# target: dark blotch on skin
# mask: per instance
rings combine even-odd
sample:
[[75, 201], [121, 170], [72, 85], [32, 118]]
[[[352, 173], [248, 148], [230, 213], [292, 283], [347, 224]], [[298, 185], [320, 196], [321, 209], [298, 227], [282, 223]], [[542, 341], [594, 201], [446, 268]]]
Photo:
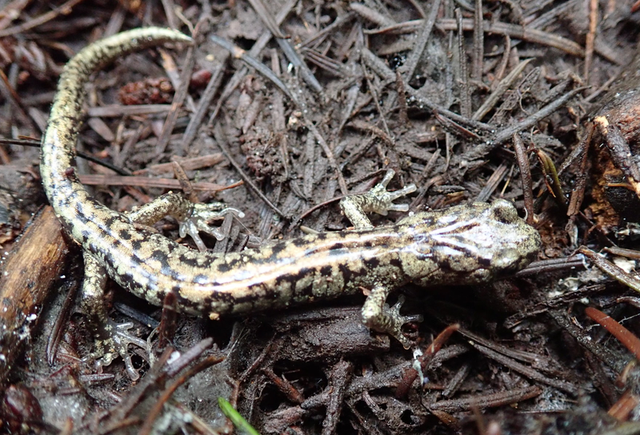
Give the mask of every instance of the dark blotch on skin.
[[292, 275], [289, 279], [296, 294], [301, 295], [306, 295], [313, 296], [313, 286], [314, 282], [313, 280], [306, 286], [302, 288], [297, 288], [296, 283], [304, 278], [314, 274], [315, 270], [311, 268], [301, 267], [298, 273]]
[[259, 301], [264, 299], [265, 290], [263, 284], [259, 283], [248, 287], [248, 290], [244, 296], [240, 297], [236, 296], [226, 293], [227, 298], [226, 301], [234, 304], [238, 303], [239, 304], [248, 302], [252, 303], [257, 300]]
[[168, 260], [166, 253], [162, 250], [156, 249], [151, 254], [151, 259], [158, 261], [161, 265], [161, 268], [164, 269], [169, 267]]
[[297, 273], [296, 274], [292, 274], [292, 278], [294, 281], [299, 280], [313, 273], [314, 269], [306, 267], [301, 267]]
[[113, 255], [109, 252], [104, 252], [103, 255], [104, 263], [110, 267], [113, 268], [115, 267]]
[[119, 278], [122, 283], [129, 284], [129, 285], [133, 283], [133, 275], [130, 273], [126, 273], [119, 276], [121, 277]]
[[120, 238], [127, 241], [131, 239], [131, 233], [128, 231], [123, 229], [118, 232]]
[[388, 264], [391, 266], [400, 270], [402, 270], [402, 262], [397, 258], [392, 258], [388, 260]]
[[287, 243], [280, 242], [270, 247], [271, 253], [271, 257], [274, 258], [278, 256], [281, 252], [286, 251], [287, 247]]
[[323, 266], [319, 271], [321, 276], [327, 277], [331, 277], [333, 273], [333, 267], [331, 266]]
[[218, 273], [226, 273], [232, 270], [232, 268], [230, 264], [230, 262], [225, 261], [221, 261], [216, 264], [216, 268]]
[[338, 243], [334, 243], [330, 250], [328, 252], [333, 255], [342, 254], [344, 249], [344, 244], [342, 243], [336, 242]]
[[[211, 306], [212, 304], [220, 302], [225, 303], [229, 303], [236, 300], [233, 295], [226, 292], [212, 292], [205, 297], [203, 302], [205, 306]], [[223, 311], [216, 310], [216, 312], [223, 313]]]
[[194, 256], [189, 256], [182, 254], [184, 255], [180, 255], [179, 260], [182, 264], [183, 263], [189, 267], [193, 268], [197, 267], [197, 261]]
[[446, 271], [447, 273], [451, 273], [452, 270], [451, 265], [448, 259], [444, 258], [437, 263], [439, 267], [442, 271]]
[[163, 245], [163, 249], [165, 249], [167, 254], [168, 255], [172, 254], [176, 249], [178, 246], [177, 244], [173, 243], [168, 243]]
[[293, 246], [300, 248], [301, 247], [305, 247], [309, 245], [309, 242], [303, 238], [294, 238], [296, 239], [292, 239], [289, 243]]
[[484, 269], [491, 269], [492, 263], [491, 259], [482, 257], [478, 257], [477, 259], [477, 263]]
[[[289, 275], [281, 275], [283, 276], [279, 276], [274, 280], [273, 284], [273, 288], [278, 289], [279, 292], [283, 287], [291, 285], [291, 287], [295, 287], [295, 281], [293, 277]], [[292, 289], [295, 291], [295, 288]]]
[[364, 260], [365, 267], [369, 270], [375, 270], [380, 265], [380, 261], [378, 258], [374, 257], [372, 258], [371, 258]]
[[276, 300], [280, 297], [280, 292], [275, 289], [278, 287], [274, 287], [270, 288], [267, 286], [262, 286], [263, 291], [265, 292], [264, 297], [265, 300]]
[[77, 220], [84, 224], [86, 224], [91, 221], [90, 217], [85, 214], [81, 207], [78, 207], [76, 216], [75, 216]]
[[229, 270], [235, 270], [243, 266], [244, 262], [242, 261], [242, 257], [237, 257], [228, 259], [224, 259], [226, 260], [219, 263], [226, 263], [229, 268]]
[[82, 241], [85, 242], [89, 240], [90, 236], [90, 232], [87, 230], [83, 230], [81, 233]]
[[111, 215], [105, 219], [105, 222], [106, 226], [110, 228], [114, 226], [115, 222], [119, 221], [118, 220], [115, 216]]
[[328, 235], [329, 234], [325, 232], [321, 232], [321, 233], [316, 234], [316, 241], [323, 241], [327, 239]]
[[344, 282], [349, 282], [352, 278], [353, 273], [349, 266], [349, 265], [342, 263], [338, 265], [339, 269], [340, 272], [343, 278]]
[[374, 245], [373, 244], [371, 240], [367, 240], [364, 242], [359, 243], [359, 246], [361, 249], [366, 248], [370, 248]]

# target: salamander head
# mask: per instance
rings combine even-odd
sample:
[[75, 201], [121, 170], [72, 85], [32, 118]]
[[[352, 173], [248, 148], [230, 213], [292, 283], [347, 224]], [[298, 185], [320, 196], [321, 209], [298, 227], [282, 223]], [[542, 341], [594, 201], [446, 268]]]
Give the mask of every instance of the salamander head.
[[[467, 284], [488, 281], [498, 276], [514, 272], [523, 268], [535, 258], [541, 246], [541, 238], [536, 230], [519, 217], [514, 206], [506, 200], [497, 200], [490, 204], [483, 203], [455, 206], [448, 209], [415, 214], [400, 221], [398, 225], [407, 225], [407, 231], [413, 232], [413, 243], [404, 251], [413, 255], [416, 266], [410, 269], [412, 278], [419, 280], [433, 280], [450, 282], [452, 276], [457, 276], [456, 283]], [[421, 261], [425, 263], [428, 268], [418, 266]], [[433, 272], [434, 266], [438, 269], [438, 273]]]

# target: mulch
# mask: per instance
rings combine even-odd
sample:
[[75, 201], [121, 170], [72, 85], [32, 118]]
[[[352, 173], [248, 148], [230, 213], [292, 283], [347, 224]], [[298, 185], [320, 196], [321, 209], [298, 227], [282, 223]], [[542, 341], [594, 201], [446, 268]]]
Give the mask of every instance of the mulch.
[[[0, 433], [213, 433], [234, 427], [220, 411], [219, 398], [227, 400], [260, 434], [327, 434], [593, 434], [640, 433], [638, 383], [640, 283], [634, 272], [638, 257], [640, 173], [636, 156], [640, 133], [640, 13], [632, 2], [411, 0], [362, 2], [237, 0], [225, 2], [68, 0], [52, 2], [17, 0], [6, 3], [0, 15], [0, 243], [5, 258], [0, 286], [2, 306], [0, 345]], [[359, 320], [363, 296], [216, 321], [176, 314], [169, 299], [164, 312], [109, 283], [110, 316], [119, 322], [128, 322], [143, 347], [130, 346], [138, 377], [133, 380], [120, 359], [103, 368], [91, 357], [92, 341], [76, 297], [83, 274], [80, 249], [65, 237], [46, 208], [38, 171], [39, 144], [62, 65], [91, 41], [125, 30], [148, 25], [171, 27], [194, 36], [194, 47], [163, 47], [132, 54], [93, 75], [79, 145], [78, 172], [100, 201], [123, 213], [185, 183], [175, 175], [176, 161], [199, 202], [221, 201], [244, 212], [244, 219], [223, 221], [224, 240], [204, 239], [215, 252], [238, 251], [301, 235], [303, 230], [334, 231], [350, 227], [337, 206], [341, 197], [366, 191], [391, 168], [397, 173], [389, 188], [395, 190], [414, 182], [419, 190], [402, 200], [413, 212], [499, 198], [514, 202], [523, 217], [540, 232], [544, 244], [537, 261], [515, 275], [484, 286], [403, 287], [404, 313], [424, 316], [405, 331], [423, 353], [414, 355], [388, 336], [370, 333]], [[154, 228], [178, 240], [177, 223], [167, 218]], [[375, 225], [398, 221], [405, 213], [374, 217]]]

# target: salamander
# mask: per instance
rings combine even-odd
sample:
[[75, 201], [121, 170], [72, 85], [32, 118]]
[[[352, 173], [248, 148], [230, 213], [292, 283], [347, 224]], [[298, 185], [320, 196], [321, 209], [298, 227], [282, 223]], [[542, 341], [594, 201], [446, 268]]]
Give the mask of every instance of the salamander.
[[407, 349], [412, 343], [402, 334], [401, 325], [417, 317], [399, 315], [399, 305], [389, 308], [385, 302], [390, 291], [408, 283], [425, 287], [444, 284], [468, 284], [483, 283], [520, 269], [534, 259], [542, 243], [538, 232], [519, 218], [515, 207], [506, 200], [455, 206], [448, 209], [410, 214], [393, 225], [373, 226], [366, 213], [386, 214], [390, 210], [406, 211], [409, 207], [392, 202], [416, 189], [412, 184], [392, 193], [385, 188], [393, 175], [392, 170], [368, 193], [346, 197], [340, 206], [354, 226], [353, 230], [310, 234], [269, 244], [259, 248], [224, 254], [205, 252], [189, 248], [145, 227], [170, 214], [181, 222], [180, 234], [189, 234], [198, 242], [200, 231], [212, 232], [207, 222], [230, 211], [217, 204], [193, 204], [178, 193], [166, 194], [128, 214], [114, 211], [97, 201], [79, 181], [74, 165], [76, 140], [83, 120], [84, 87], [93, 72], [127, 53], [166, 43], [191, 43], [190, 38], [176, 31], [151, 27], [124, 32], [90, 44], [68, 62], [61, 75], [42, 144], [40, 171], [45, 192], [62, 225], [83, 250], [85, 276], [82, 286], [82, 308], [97, 326], [95, 334], [99, 353], [108, 361], [119, 354], [126, 358], [126, 343], [107, 314], [102, 298], [104, 285], [108, 276], [125, 289], [155, 305], [160, 305], [168, 291], [175, 293], [180, 311], [216, 319], [221, 315], [253, 312], [353, 294], [368, 292], [362, 311], [363, 321], [369, 328], [395, 336]]

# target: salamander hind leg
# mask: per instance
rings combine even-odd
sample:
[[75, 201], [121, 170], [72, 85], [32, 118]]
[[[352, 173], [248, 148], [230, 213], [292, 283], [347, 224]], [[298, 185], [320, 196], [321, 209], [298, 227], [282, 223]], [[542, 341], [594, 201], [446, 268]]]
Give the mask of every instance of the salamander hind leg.
[[385, 303], [390, 290], [388, 287], [380, 285], [373, 288], [371, 292], [368, 296], [362, 308], [362, 315], [363, 323], [368, 327], [379, 332], [388, 334], [396, 338], [402, 344], [405, 349], [409, 349], [413, 344], [410, 340], [406, 338], [402, 332], [402, 326], [407, 323], [416, 321], [421, 322], [423, 319], [421, 315], [404, 316], [400, 314], [400, 310], [404, 301], [404, 297], [400, 295], [397, 303], [391, 308]]
[[[130, 323], [118, 324], [109, 318], [104, 303], [104, 289], [108, 276], [100, 261], [86, 251], [84, 255], [85, 269], [85, 277], [82, 287], [82, 307], [87, 316], [94, 337], [95, 347], [92, 357], [97, 360], [100, 365], [108, 365], [119, 356], [123, 358], [129, 375], [134, 380], [138, 378], [138, 374], [132, 364], [128, 349], [128, 344], [133, 344], [146, 350], [146, 342], [128, 333], [127, 329], [131, 327]], [[177, 193], [168, 193], [146, 204], [126, 215], [133, 223], [141, 225], [152, 225], [167, 215], [174, 217], [180, 224], [179, 230], [180, 236], [185, 237], [188, 233], [202, 252], [207, 249], [200, 236], [200, 232], [208, 233], [220, 240], [225, 237], [215, 228], [208, 225], [211, 221], [223, 218], [227, 214], [232, 213], [240, 217], [245, 216], [242, 212], [236, 209], [225, 207], [222, 203], [202, 204], [195, 204], [189, 201], [184, 195]]]
[[396, 173], [390, 169], [386, 174], [382, 181], [372, 188], [369, 192], [362, 194], [348, 196], [340, 202], [341, 209], [357, 230], [368, 229], [374, 228], [366, 214], [373, 212], [383, 215], [386, 215], [388, 211], [402, 211], [406, 212], [409, 208], [407, 204], [393, 204], [393, 201], [408, 194], [413, 192], [417, 189], [414, 184], [410, 184], [399, 190], [392, 192], [387, 191], [386, 187]]
[[146, 350], [146, 342], [128, 333], [127, 329], [131, 327], [131, 323], [118, 324], [109, 318], [107, 312], [104, 301], [104, 288], [108, 277], [106, 271], [101, 265], [99, 261], [90, 254], [86, 252], [84, 253], [85, 277], [82, 284], [81, 305], [84, 312], [88, 317], [89, 325], [94, 338], [95, 349], [91, 356], [100, 366], [107, 366], [120, 355], [123, 359], [128, 373], [131, 379], [135, 380], [139, 378], [138, 373], [133, 366], [128, 350], [128, 345], [133, 344]]

